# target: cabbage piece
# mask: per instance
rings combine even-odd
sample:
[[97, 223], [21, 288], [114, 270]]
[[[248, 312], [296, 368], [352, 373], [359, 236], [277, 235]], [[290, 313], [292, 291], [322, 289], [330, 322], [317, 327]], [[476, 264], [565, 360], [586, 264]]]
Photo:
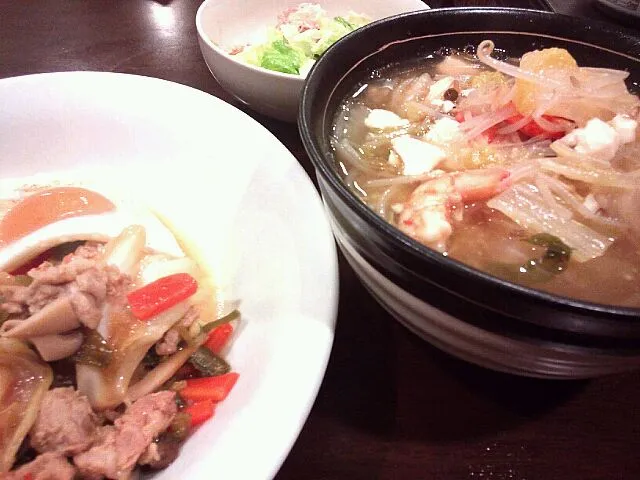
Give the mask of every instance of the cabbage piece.
[[300, 74], [300, 68], [304, 62], [304, 56], [299, 50], [292, 47], [287, 40], [283, 38], [274, 41], [265, 48], [260, 61], [260, 66], [267, 69], [284, 73], [295, 74]]
[[345, 17], [338, 16], [331, 19], [325, 19], [321, 20], [321, 26], [319, 30], [321, 35], [315, 43], [311, 45], [311, 52], [313, 56], [317, 58], [328, 49], [331, 45], [344, 36], [356, 29], [368, 23], [370, 21], [365, 17], [351, 13]]
[[304, 65], [306, 56], [305, 52], [292, 43], [281, 33], [271, 27], [267, 34], [267, 40], [262, 43], [248, 46], [235, 56], [241, 60], [249, 64], [275, 71], [296, 75], [300, 73], [300, 68]]
[[347, 15], [330, 18], [319, 5], [311, 4], [301, 4], [298, 8], [287, 11], [281, 16], [279, 26], [267, 29], [267, 38], [265, 42], [245, 47], [237, 56], [244, 62], [274, 71], [297, 75], [306, 75], [317, 58], [327, 49], [340, 38], [354, 30], [370, 22], [369, 18], [350, 11]]
[[0, 473], [9, 471], [15, 460], [16, 453], [35, 420], [44, 395], [51, 385], [53, 377], [51, 368], [21, 341], [8, 338], [0, 338]]
[[536, 186], [528, 184], [517, 184], [487, 202], [488, 206], [501, 212], [519, 225], [534, 233], [545, 233], [555, 236], [572, 249], [572, 258], [580, 262], [584, 262], [603, 255], [614, 240], [572, 219], [564, 218], [547, 205]]
[[551, 172], [565, 177], [594, 185], [606, 187], [614, 187], [622, 189], [633, 189], [637, 183], [638, 178], [625, 172], [620, 172], [616, 171], [611, 168], [606, 169], [585, 159], [566, 157], [559, 157], [557, 158], [546, 158], [539, 160], [540, 167], [545, 171]]

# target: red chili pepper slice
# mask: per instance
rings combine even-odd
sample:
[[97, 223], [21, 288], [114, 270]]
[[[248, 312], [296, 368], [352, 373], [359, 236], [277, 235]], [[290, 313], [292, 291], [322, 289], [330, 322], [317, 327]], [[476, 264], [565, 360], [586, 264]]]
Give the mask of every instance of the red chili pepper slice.
[[178, 273], [161, 278], [127, 294], [127, 298], [133, 315], [140, 320], [146, 320], [178, 304], [195, 293], [198, 287], [197, 282], [192, 276], [186, 273]]

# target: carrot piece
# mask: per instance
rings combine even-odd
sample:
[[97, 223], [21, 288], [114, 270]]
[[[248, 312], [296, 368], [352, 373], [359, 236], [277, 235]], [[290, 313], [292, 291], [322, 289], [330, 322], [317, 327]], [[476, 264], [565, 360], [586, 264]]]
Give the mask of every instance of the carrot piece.
[[127, 298], [132, 312], [135, 317], [141, 320], [146, 320], [178, 304], [195, 293], [198, 287], [197, 282], [192, 276], [186, 273], [178, 273], [161, 278], [127, 294]]
[[211, 400], [204, 400], [192, 404], [184, 408], [183, 412], [189, 414], [190, 418], [190, 425], [192, 428], [197, 426], [203, 423], [207, 420], [213, 416], [215, 409], [215, 403]]
[[234, 330], [233, 325], [229, 323], [225, 323], [215, 328], [210, 332], [208, 337], [204, 345], [208, 348], [214, 353], [219, 354], [228, 342]]
[[186, 386], [178, 392], [183, 399], [198, 402], [205, 400], [210, 400], [215, 402], [219, 402], [225, 399], [237, 381], [240, 374], [233, 372], [228, 373], [212, 377], [207, 377], [191, 379], [186, 380]]

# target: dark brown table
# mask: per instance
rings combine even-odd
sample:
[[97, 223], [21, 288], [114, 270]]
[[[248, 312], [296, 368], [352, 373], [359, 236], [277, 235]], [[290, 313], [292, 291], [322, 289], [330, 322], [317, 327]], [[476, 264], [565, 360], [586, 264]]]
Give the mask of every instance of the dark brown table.
[[[429, 346], [403, 328], [373, 301], [345, 262], [340, 259], [340, 304], [334, 348], [324, 382], [308, 421], [276, 478], [280, 480], [327, 479], [371, 480], [378, 479], [568, 480], [640, 479], [640, 372], [589, 381], [555, 382], [519, 378], [487, 371], [456, 360]], [[246, 110], [220, 88], [207, 70], [197, 46], [194, 17], [201, 0], [0, 0], [0, 77], [53, 71], [84, 70], [116, 71], [158, 77], [204, 90]], [[247, 112], [274, 133], [294, 154], [311, 175], [312, 169], [294, 126]], [[552, 7], [563, 13], [610, 20], [587, 0], [549, 0]], [[433, 1], [432, 6], [490, 5], [549, 8], [543, 0], [481, 0]], [[246, 452], [242, 461], [250, 461], [251, 452]]]

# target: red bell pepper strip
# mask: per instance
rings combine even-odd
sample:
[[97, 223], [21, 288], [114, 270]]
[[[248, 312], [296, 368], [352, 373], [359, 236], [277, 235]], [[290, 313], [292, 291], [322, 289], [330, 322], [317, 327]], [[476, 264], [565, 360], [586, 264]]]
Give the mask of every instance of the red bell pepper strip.
[[190, 379], [186, 380], [186, 386], [180, 390], [179, 394], [184, 399], [189, 401], [198, 402], [205, 400], [210, 400], [214, 402], [219, 402], [225, 399], [237, 381], [239, 374], [234, 372], [229, 372], [218, 376]]
[[[550, 139], [557, 139], [561, 138], [565, 135], [565, 131], [548, 131], [539, 126], [536, 122], [532, 120], [520, 129], [519, 131], [529, 138], [540, 136], [543, 136]], [[560, 123], [568, 121], [563, 118], [555, 116], [543, 115], [542, 117], [546, 120], [553, 123]], [[513, 124], [523, 119], [523, 116], [518, 114], [507, 119], [507, 123]]]
[[229, 323], [225, 323], [215, 328], [210, 332], [208, 337], [204, 344], [208, 348], [214, 353], [219, 354], [228, 342], [232, 334], [234, 329], [233, 325]]
[[190, 426], [193, 428], [203, 423], [207, 420], [213, 416], [215, 409], [215, 405], [213, 401], [209, 400], [205, 400], [198, 402], [194, 403], [184, 408], [183, 412], [189, 414], [191, 419], [190, 422]]
[[198, 287], [197, 282], [192, 276], [186, 273], [177, 273], [161, 278], [127, 294], [127, 298], [132, 312], [135, 317], [141, 320], [146, 320], [176, 305], [189, 297], [195, 293]]
[[492, 143], [495, 138], [497, 134], [498, 127], [499, 126], [495, 125], [491, 127], [490, 127], [480, 134], [486, 139], [487, 143]]

